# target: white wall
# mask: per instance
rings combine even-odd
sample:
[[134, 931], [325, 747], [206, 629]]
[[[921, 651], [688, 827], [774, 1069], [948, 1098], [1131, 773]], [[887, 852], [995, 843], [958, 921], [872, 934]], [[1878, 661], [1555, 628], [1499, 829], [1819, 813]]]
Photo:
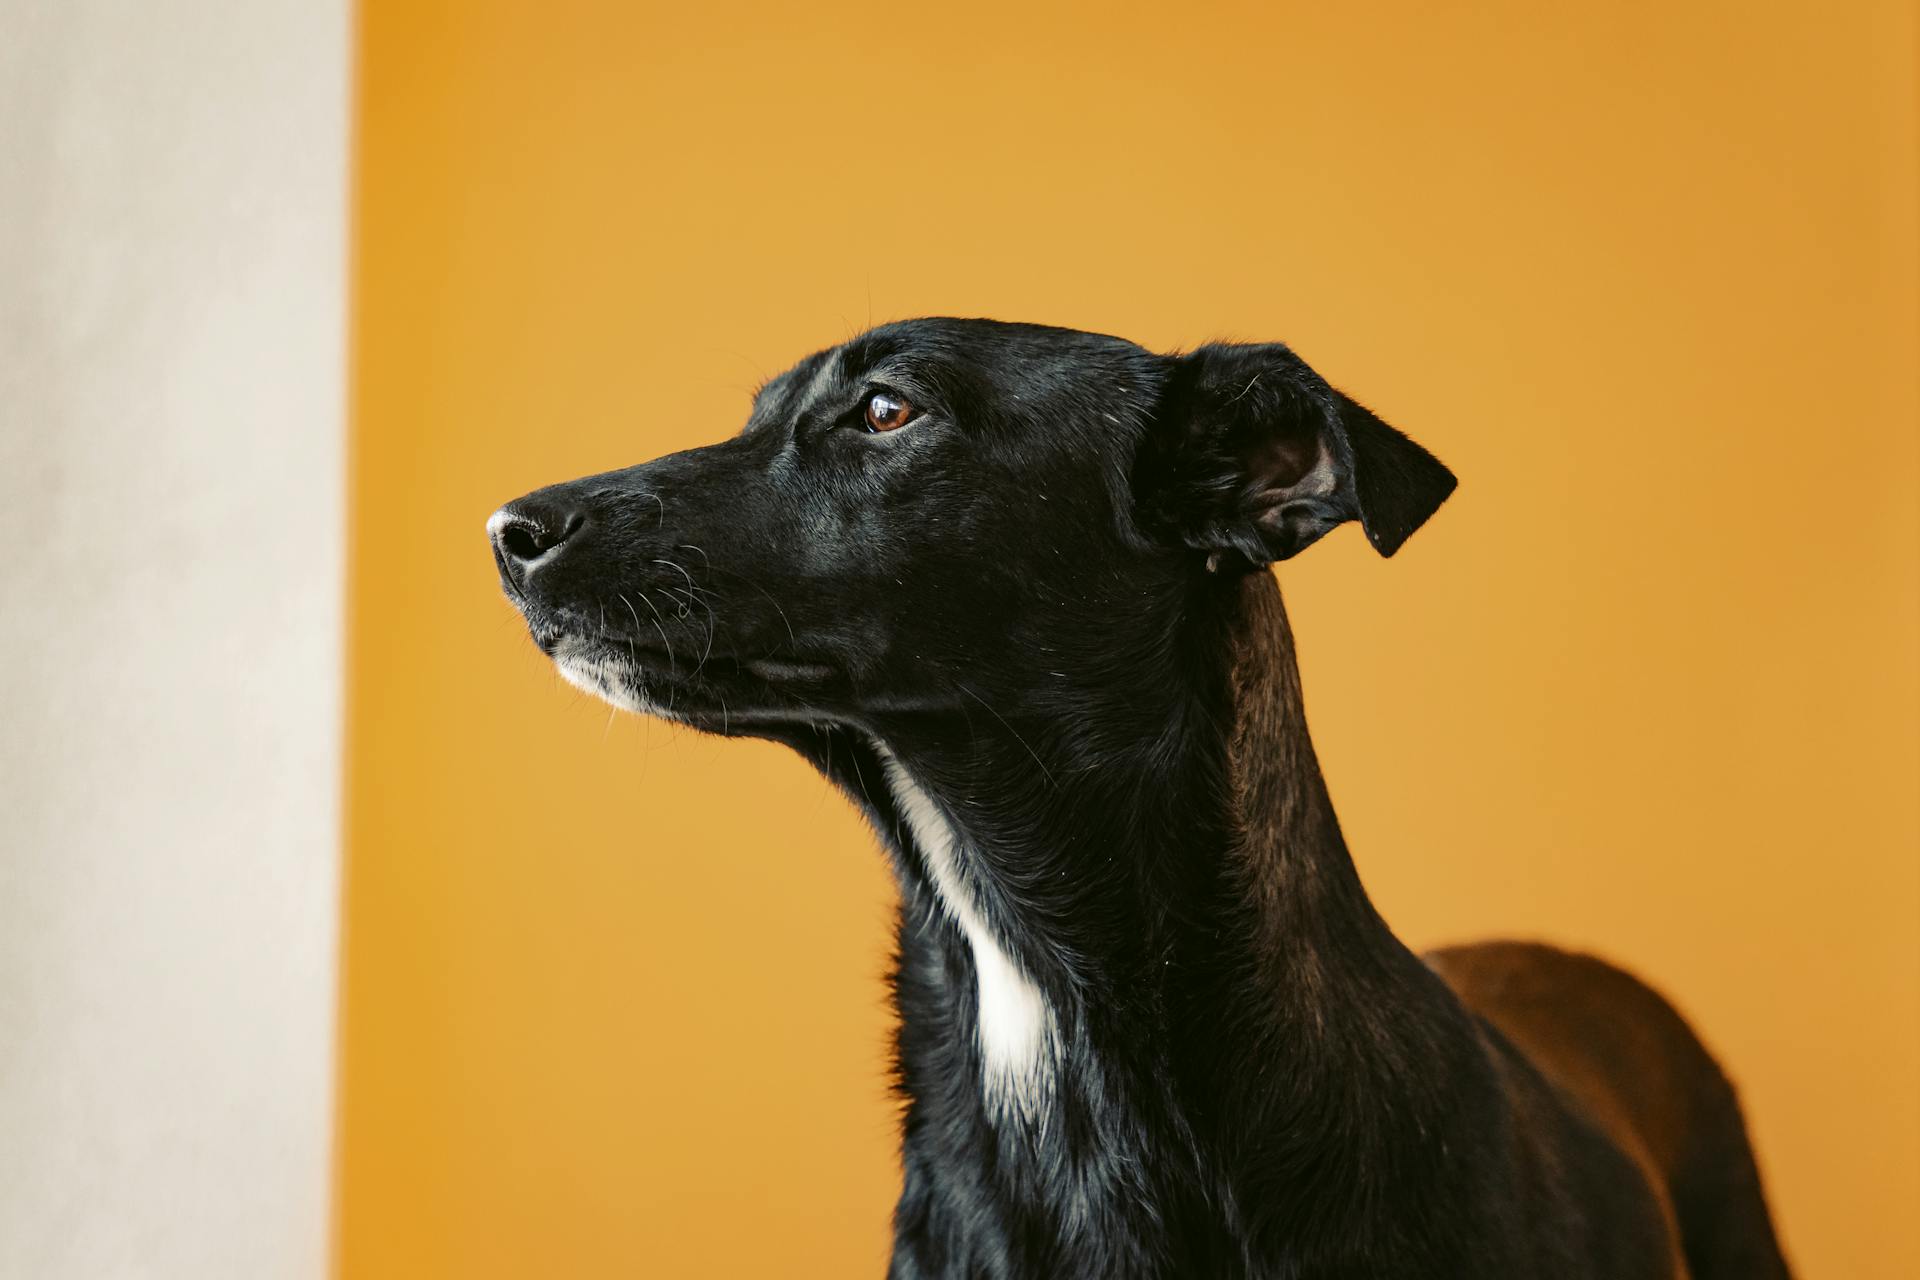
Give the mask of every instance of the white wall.
[[154, 1276], [262, 1280], [319, 1276], [325, 1268], [335, 947], [341, 614], [344, 264], [349, 18], [344, 0], [0, 0], [0, 1280]]

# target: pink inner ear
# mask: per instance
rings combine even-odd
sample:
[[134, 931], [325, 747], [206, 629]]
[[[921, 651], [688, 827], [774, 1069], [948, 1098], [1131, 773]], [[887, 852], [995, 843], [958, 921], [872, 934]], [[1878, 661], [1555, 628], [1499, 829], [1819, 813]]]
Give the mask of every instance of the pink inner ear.
[[1247, 477], [1256, 492], [1283, 492], [1298, 487], [1323, 461], [1319, 438], [1311, 432], [1285, 435], [1264, 435], [1248, 443], [1242, 450], [1242, 462]]

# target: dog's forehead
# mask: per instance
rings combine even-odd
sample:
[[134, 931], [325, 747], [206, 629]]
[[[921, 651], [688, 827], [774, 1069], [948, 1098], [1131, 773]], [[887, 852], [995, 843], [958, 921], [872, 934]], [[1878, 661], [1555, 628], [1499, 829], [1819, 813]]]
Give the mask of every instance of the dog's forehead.
[[1139, 346], [1117, 337], [1058, 327], [966, 318], [930, 317], [895, 322], [875, 327], [837, 346], [811, 354], [764, 384], [755, 396], [755, 419], [789, 418], [828, 401], [836, 405], [872, 381], [916, 375], [936, 379], [942, 374], [966, 374], [972, 382], [1038, 378], [1056, 384], [1078, 372], [1096, 374], [1117, 359], [1147, 355]]
[[848, 384], [859, 373], [849, 372], [848, 343], [808, 355], [785, 371], [767, 380], [755, 393], [752, 418], [756, 422], [771, 419], [789, 419], [826, 400], [844, 394]]
[[825, 398], [837, 396], [868, 377], [888, 361], [930, 363], [946, 359], [964, 358], [968, 355], [967, 328], [972, 321], [913, 320], [877, 327], [860, 334], [839, 345], [809, 355], [766, 383], [757, 397], [763, 403], [790, 411], [805, 408]]

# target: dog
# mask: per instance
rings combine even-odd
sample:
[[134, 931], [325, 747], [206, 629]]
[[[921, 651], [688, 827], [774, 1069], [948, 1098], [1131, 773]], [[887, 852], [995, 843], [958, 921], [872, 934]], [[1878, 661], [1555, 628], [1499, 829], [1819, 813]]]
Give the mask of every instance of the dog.
[[1344, 844], [1307, 732], [1291, 635], [1272, 567], [1349, 521], [1390, 557], [1456, 487], [1449, 469], [1277, 344], [1220, 344], [1165, 356], [1112, 336], [987, 320], [921, 319], [884, 325], [804, 360], [760, 388], [742, 433], [725, 442], [532, 492], [494, 513], [488, 531], [503, 588], [564, 678], [617, 706], [719, 734], [784, 742], [836, 783], [878, 831], [899, 883], [895, 1068], [905, 1110], [891, 1277], [1541, 1278], [1551, 1280], [1770, 1280], [1787, 1275], [1733, 1088], [1682, 1018], [1657, 993], [1604, 962], [1538, 945], [1499, 942], [1415, 956], [1374, 911]]

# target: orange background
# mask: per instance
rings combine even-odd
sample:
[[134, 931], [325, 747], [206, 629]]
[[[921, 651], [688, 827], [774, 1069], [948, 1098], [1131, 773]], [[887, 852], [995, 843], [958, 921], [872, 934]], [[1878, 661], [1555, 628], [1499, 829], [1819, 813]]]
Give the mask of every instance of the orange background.
[[348, 1277], [879, 1275], [896, 1177], [882, 984], [892, 891], [869, 835], [825, 784], [784, 753], [619, 717], [559, 683], [499, 596], [480, 527], [493, 506], [532, 487], [730, 434], [760, 377], [879, 318], [977, 313], [1115, 331], [1163, 348], [1220, 336], [1283, 340], [1455, 467], [1461, 492], [1391, 564], [1346, 531], [1284, 568], [1319, 747], [1361, 868], [1388, 917], [1414, 943], [1520, 933], [1598, 949], [1653, 978], [1687, 1010], [1742, 1084], [1787, 1245], [1807, 1277], [1920, 1275], [1920, 811], [1920, 513], [1916, 513], [1916, 28], [1908, 4], [1445, 6], [984, 6], [936, 19], [909, 7], [376, 2], [362, 16], [347, 921], [337, 1260]]

